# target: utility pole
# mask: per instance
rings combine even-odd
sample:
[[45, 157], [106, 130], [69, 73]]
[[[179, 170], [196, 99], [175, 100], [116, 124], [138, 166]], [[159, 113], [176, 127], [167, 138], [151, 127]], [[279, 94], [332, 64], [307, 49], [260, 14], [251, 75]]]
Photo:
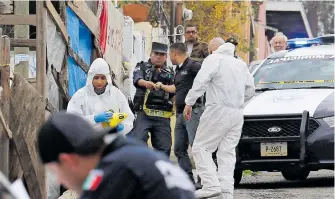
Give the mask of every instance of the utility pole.
[[171, 1], [170, 4], [170, 36], [171, 34], [170, 39], [170, 44], [173, 44], [175, 41], [175, 35], [174, 37], [175, 32], [176, 16], [176, 3], [175, 1]]
[[[184, 25], [183, 24], [183, 4], [182, 2], [178, 2], [176, 6], [176, 26]], [[176, 42], [183, 42], [182, 39], [183, 36], [182, 35], [178, 35], [177, 37], [176, 35]], [[179, 33], [181, 32], [177, 30], [176, 33], [180, 34]]]
[[320, 2], [314, 1], [302, 2], [305, 8], [307, 8], [307, 18], [310, 24], [313, 37], [316, 37], [318, 32], [318, 17], [317, 13]]
[[[22, 54], [21, 59], [24, 61], [19, 62], [15, 67], [14, 71], [20, 74], [27, 79], [29, 78], [29, 47], [15, 47], [14, 50], [15, 58], [17, 54]], [[14, 14], [17, 15], [29, 15], [29, 1], [24, 0], [21, 1], [13, 1], [14, 5]], [[29, 25], [15, 25], [14, 28], [14, 38], [17, 39], [29, 39]]]

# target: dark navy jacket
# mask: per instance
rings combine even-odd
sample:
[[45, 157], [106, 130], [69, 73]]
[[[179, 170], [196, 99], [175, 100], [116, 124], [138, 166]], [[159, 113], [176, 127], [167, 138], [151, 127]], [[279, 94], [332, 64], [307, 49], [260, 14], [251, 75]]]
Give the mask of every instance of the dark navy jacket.
[[120, 137], [109, 145], [103, 153], [103, 157], [95, 170], [103, 171], [103, 177], [101, 182], [95, 190], [85, 190], [81, 198], [82, 199], [195, 199], [194, 192], [194, 186], [184, 171], [170, 162], [165, 155], [150, 149], [145, 145], [139, 144], [127, 138]]
[[[190, 89], [192, 88], [194, 80], [202, 65], [198, 62], [194, 61], [189, 58], [187, 58], [184, 62], [181, 67], [177, 66], [176, 71], [174, 83], [176, 88], [176, 94], [175, 92], [176, 100], [176, 109], [177, 113], [183, 113], [184, 108], [186, 104], [185, 103], [185, 99]], [[202, 104], [204, 99], [200, 98], [197, 101], [198, 104]]]

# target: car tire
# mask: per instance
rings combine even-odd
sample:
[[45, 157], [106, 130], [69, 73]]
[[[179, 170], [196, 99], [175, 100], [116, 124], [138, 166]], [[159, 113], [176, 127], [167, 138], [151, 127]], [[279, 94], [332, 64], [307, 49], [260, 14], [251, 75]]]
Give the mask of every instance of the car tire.
[[286, 169], [282, 171], [281, 172], [283, 176], [286, 180], [306, 180], [308, 177], [310, 172], [311, 171], [307, 169], [295, 168], [291, 169], [293, 168], [289, 169]]
[[239, 169], [235, 169], [234, 172], [234, 182], [235, 180], [234, 185], [237, 186], [240, 184], [242, 178], [243, 170]]

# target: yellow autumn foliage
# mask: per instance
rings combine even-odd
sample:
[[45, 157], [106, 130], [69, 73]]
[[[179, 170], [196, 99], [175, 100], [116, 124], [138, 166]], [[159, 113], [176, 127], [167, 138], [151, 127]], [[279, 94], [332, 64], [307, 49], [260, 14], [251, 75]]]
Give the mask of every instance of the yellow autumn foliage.
[[246, 28], [247, 20], [250, 20], [250, 16], [249, 9], [250, 4], [245, 1], [201, 1], [193, 0], [195, 1], [186, 1], [184, 2], [187, 8], [193, 10], [193, 19], [185, 24], [189, 23], [197, 25], [198, 29], [198, 36], [202, 41], [209, 42], [212, 38], [217, 37], [222, 37], [227, 40], [230, 37], [235, 37], [239, 42], [238, 51], [247, 52], [249, 48], [249, 38], [246, 38], [246, 32], [249, 28]]

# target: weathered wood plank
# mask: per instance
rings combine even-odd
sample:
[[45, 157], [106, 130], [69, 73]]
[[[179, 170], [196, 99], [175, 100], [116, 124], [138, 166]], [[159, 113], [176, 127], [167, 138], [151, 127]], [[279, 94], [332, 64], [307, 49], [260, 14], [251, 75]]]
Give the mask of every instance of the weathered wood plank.
[[96, 37], [94, 40], [94, 45], [96, 49], [98, 59], [99, 58], [103, 58], [103, 54], [98, 40]]
[[0, 111], [0, 116], [1, 126], [2, 124], [4, 128], [9, 139], [12, 139], [13, 135], [12, 131], [10, 130], [8, 125], [5, 119], [1, 110]]
[[[64, 104], [64, 100], [61, 99], [66, 99], [66, 103], [68, 103], [70, 99], [70, 97], [68, 93], [68, 80], [67, 82], [68, 76], [68, 55], [67, 50], [63, 58], [63, 65], [62, 69], [60, 73], [58, 73], [59, 76], [58, 81], [59, 81], [58, 83], [61, 87], [58, 88], [63, 88], [61, 89], [63, 90], [59, 89], [59, 93], [64, 97], [59, 100], [59, 107], [64, 108], [67, 106]], [[66, 11], [67, 6], [65, 1], [60, 1], [59, 4], [60, 15], [62, 19], [65, 23], [65, 27], [67, 25], [66, 16], [67, 16]]]
[[[9, 173], [9, 140], [6, 133], [4, 125], [0, 125], [0, 169], [5, 176], [8, 177]], [[7, 92], [8, 81], [6, 84], [5, 80], [7, 79], [5, 79], [7, 75], [5, 67], [9, 65], [9, 63], [4, 63], [8, 60], [3, 56], [5, 53], [4, 43], [4, 39], [2, 39], [2, 30], [0, 27], [0, 59], [1, 83], [7, 88], [5, 89]], [[3, 94], [1, 101], [2, 106], [1, 107], [1, 108], [5, 107], [3, 105], [5, 101], [5, 97]], [[8, 93], [6, 93], [6, 97], [8, 97]]]
[[11, 110], [11, 125], [13, 133], [13, 138], [17, 154], [19, 158], [24, 174], [23, 174], [28, 186], [28, 191], [31, 199], [46, 199], [45, 183], [40, 180], [44, 175], [44, 169], [38, 159], [36, 148], [36, 132], [45, 120], [44, 115], [46, 105], [46, 101], [26, 79], [19, 74], [15, 74], [14, 76], [10, 100]]
[[65, 81], [64, 80], [62, 77], [56, 70], [52, 65], [51, 67], [51, 72], [59, 89], [60, 93], [65, 97], [67, 101], [69, 101], [71, 97], [69, 96], [67, 86], [66, 88], [64, 84], [61, 83]]
[[59, 4], [60, 16], [62, 20], [66, 25], [66, 5], [65, 1], [59, 1]]
[[32, 25], [36, 26], [36, 15], [0, 15], [0, 25]]
[[[36, 87], [41, 96], [44, 100], [45, 105], [46, 93], [46, 61], [47, 57], [46, 52], [46, 29], [47, 11], [44, 5], [44, 1], [36, 1], [36, 14], [37, 18], [36, 37], [36, 60], [37, 65], [36, 74], [36, 79], [37, 83]], [[47, 199], [46, 178], [46, 173], [43, 165], [37, 163], [38, 173], [37, 172], [39, 190], [41, 194], [41, 199]], [[43, 111], [40, 116], [41, 117], [39, 122], [45, 122], [45, 106], [43, 106]], [[24, 176], [28, 175], [24, 169]]]
[[97, 39], [99, 34], [98, 30], [99, 24], [99, 20], [96, 15], [92, 12], [85, 2], [81, 0], [76, 0], [78, 1], [73, 1], [73, 3], [69, 1], [67, 1], [67, 4], [74, 12], [83, 22], [91, 31], [93, 35], [94, 35]]
[[9, 84], [10, 68], [10, 38], [7, 36], [6, 36], [2, 38], [2, 55], [1, 53], [2, 59], [1, 57], [2, 62], [0, 68], [1, 66], [0, 72], [1, 70], [1, 84], [3, 88], [3, 98], [2, 105], [7, 106], [8, 110], [3, 112], [5, 113], [3, 114], [8, 115], [9, 113], [9, 105], [8, 101], [10, 96]]
[[64, 23], [61, 18], [59, 14], [57, 12], [55, 8], [51, 2], [50, 0], [46, 0], [45, 3], [45, 5], [49, 13], [50, 13], [51, 17], [54, 21], [57, 27], [61, 32], [63, 38], [66, 42], [67, 45], [68, 43], [68, 37], [67, 30]]
[[43, 1], [36, 1], [37, 24], [36, 31], [36, 57], [37, 69], [36, 73], [37, 89], [44, 98], [46, 95], [45, 87], [46, 71], [46, 16], [46, 10], [43, 4]]
[[68, 46], [68, 52], [69, 56], [71, 56], [80, 68], [81, 67], [85, 72], [86, 73], [87, 73], [90, 67], [90, 66], [85, 63], [80, 57], [77, 53], [76, 54], [70, 46]]
[[10, 45], [13, 47], [36, 47], [36, 39], [12, 39], [11, 37], [10, 41]]
[[48, 99], [46, 99], [46, 110], [48, 111], [53, 115], [59, 111], [50, 103]]

